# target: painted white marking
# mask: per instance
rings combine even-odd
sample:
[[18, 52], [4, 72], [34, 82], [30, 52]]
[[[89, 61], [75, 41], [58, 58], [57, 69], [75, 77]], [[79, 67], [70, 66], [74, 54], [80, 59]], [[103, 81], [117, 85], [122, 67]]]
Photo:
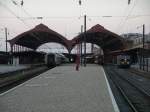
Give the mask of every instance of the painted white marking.
[[120, 112], [120, 111], [117, 104], [111, 89], [108, 81], [103, 67], [101, 67], [105, 78], [108, 89], [111, 99], [115, 112]]
[[144, 80], [142, 79], [137, 79], [141, 82]]
[[51, 74], [63, 74], [60, 72], [54, 72]]
[[47, 84], [27, 84], [24, 86], [29, 87], [37, 87], [48, 86], [48, 82]]
[[52, 76], [45, 76], [44, 78], [48, 79], [50, 78], [53, 79], [58, 77]]

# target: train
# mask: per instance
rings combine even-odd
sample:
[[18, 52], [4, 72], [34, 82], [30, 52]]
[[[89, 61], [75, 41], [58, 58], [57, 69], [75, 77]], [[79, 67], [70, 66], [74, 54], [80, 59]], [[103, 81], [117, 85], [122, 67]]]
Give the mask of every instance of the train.
[[131, 60], [129, 55], [123, 54], [119, 55], [117, 57], [117, 66], [120, 68], [129, 68], [131, 64]]
[[48, 67], [52, 67], [61, 65], [63, 63], [67, 63], [68, 61], [68, 60], [63, 54], [57, 53], [47, 53], [45, 56], [45, 63]]
[[97, 55], [95, 56], [94, 57], [94, 62], [95, 64], [104, 65], [104, 56], [102, 55]]

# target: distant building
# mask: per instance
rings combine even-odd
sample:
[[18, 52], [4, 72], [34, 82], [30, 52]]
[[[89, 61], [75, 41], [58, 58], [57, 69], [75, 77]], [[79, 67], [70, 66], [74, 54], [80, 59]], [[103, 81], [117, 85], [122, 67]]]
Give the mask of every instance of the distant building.
[[127, 40], [133, 40], [139, 37], [142, 37], [142, 34], [136, 33], [128, 33], [126, 34], [122, 34], [121, 36]]
[[[122, 34], [121, 36], [126, 40], [128, 48], [139, 48], [143, 47], [143, 35], [138, 33], [128, 33], [126, 34]], [[146, 49], [150, 49], [150, 33], [148, 34], [146, 34], [145, 37], [145, 47]]]

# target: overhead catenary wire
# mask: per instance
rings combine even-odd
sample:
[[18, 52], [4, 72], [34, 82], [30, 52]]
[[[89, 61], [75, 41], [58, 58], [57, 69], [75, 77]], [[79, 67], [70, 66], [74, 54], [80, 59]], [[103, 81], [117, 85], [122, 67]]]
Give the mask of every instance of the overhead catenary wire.
[[[55, 18], [62, 19], [62, 18], [69, 19], [73, 17], [67, 17], [63, 16], [65, 17], [61, 16], [63, 17], [42, 17], [42, 19], [51, 19]], [[89, 17], [93, 18], [91, 17], [96, 18], [99, 17], [97, 18], [101, 17], [109, 17], [106, 15], [102, 16], [104, 15], [100, 16], [87, 16]], [[114, 18], [116, 17], [117, 18], [125, 18], [127, 16], [112, 16], [110, 15], [110, 17], [115, 17]], [[25, 22], [26, 22], [25, 19], [28, 19], [28, 16], [27, 18], [23, 17], [18, 17], [20, 18]], [[29, 17], [29, 19], [33, 20], [31, 19], [37, 19], [39, 17]], [[137, 17], [141, 17], [143, 16], [139, 16]], [[129, 18], [128, 16], [128, 18], [127, 21]], [[22, 6], [22, 8], [23, 8], [23, 7]], [[28, 14], [27, 13], [27, 15], [28, 15]], [[29, 16], [30, 16], [30, 15], [29, 14]], [[131, 18], [131, 15], [130, 16]], [[120, 28], [119, 27], [119, 29], [120, 29]]]
[[[80, 16], [42, 16], [32, 17], [34, 16], [30, 17], [20, 17], [22, 16], [18, 17], [24, 20], [28, 20], [43, 19], [76, 19], [74, 18], [79, 19], [84, 17], [82, 16], [78, 17]], [[125, 18], [128, 16], [120, 15], [88, 15], [88, 17], [93, 18], [102, 18], [100, 17], [105, 18], [105, 17], [108, 18]], [[150, 17], [150, 14], [142, 14], [140, 15], [129, 15], [131, 16], [127, 18], [135, 18], [146, 17]], [[0, 19], [14, 19], [17, 17], [0, 17]]]
[[[21, 4], [21, 7], [17, 5], [25, 14], [31, 18], [33, 18], [33, 16], [26, 11], [22, 6]], [[34, 37], [40, 41], [41, 42], [40, 38], [38, 38], [40, 37], [32, 33], [33, 37]], [[49, 48], [46, 44], [44, 45], [48, 48]], [[35, 26], [37, 25], [35, 24], [34, 24]], [[23, 21], [24, 21], [24, 20], [23, 19]]]
[[[22, 4], [20, 7], [17, 3], [17, 5], [28, 17], [32, 18], [33, 16], [26, 11], [22, 6]], [[35, 23], [34, 26], [36, 25]], [[22, 19], [23, 19], [23, 18], [22, 17]], [[34, 22], [33, 21], [33, 23], [34, 23]]]
[[0, 4], [6, 9], [16, 18], [22, 22], [25, 26], [30, 27], [30, 26], [23, 21], [22, 18], [21, 18], [17, 15], [9, 8], [3, 3], [0, 1]]
[[[126, 17], [125, 16], [125, 20], [120, 22], [118, 26], [117, 31], [120, 31], [122, 28], [123, 30], [123, 28], [127, 21], [130, 16], [131, 18], [131, 14], [133, 10], [138, 2], [138, 0], [135, 0], [133, 4]], [[128, 9], [128, 6], [127, 7]], [[125, 11], [126, 11], [126, 10], [125, 9]], [[120, 29], [120, 27], [121, 27], [121, 28]]]
[[[31, 18], [34, 17], [30, 14], [22, 7], [24, 2], [22, 1], [24, 0], [22, 0], [21, 4], [22, 4], [20, 8], [20, 5], [19, 7], [17, 3], [17, 5], [25, 14]], [[38, 36], [34, 34], [32, 34], [32, 35], [40, 41], [40, 40], [39, 36]], [[46, 44], [44, 45], [48, 48], [49, 48]], [[37, 25], [35, 24], [34, 24], [35, 26]]]
[[[30, 28], [30, 26], [21, 18], [17, 15], [9, 8], [3, 3], [0, 1], [0, 4], [5, 8], [13, 15], [25, 25], [26, 27]], [[37, 35], [33, 34], [32, 34], [40, 43], [41, 41]], [[32, 16], [31, 15], [24, 10], [24, 11], [28, 16]], [[46, 44], [44, 45], [48, 48], [49, 48]], [[17, 4], [17, 3], [16, 2], [16, 4]]]

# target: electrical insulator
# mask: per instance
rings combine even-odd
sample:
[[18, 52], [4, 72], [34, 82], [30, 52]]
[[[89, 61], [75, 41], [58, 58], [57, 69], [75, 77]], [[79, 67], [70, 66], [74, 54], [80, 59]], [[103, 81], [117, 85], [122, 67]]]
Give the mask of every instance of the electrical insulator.
[[128, 6], [130, 4], [131, 0], [128, 0]]
[[23, 0], [21, 1], [21, 5], [22, 7], [24, 3]]
[[12, 1], [14, 5], [19, 5], [15, 2], [17, 1], [12, 0]]
[[83, 4], [81, 2], [81, 0], [79, 0], [79, 5]]

